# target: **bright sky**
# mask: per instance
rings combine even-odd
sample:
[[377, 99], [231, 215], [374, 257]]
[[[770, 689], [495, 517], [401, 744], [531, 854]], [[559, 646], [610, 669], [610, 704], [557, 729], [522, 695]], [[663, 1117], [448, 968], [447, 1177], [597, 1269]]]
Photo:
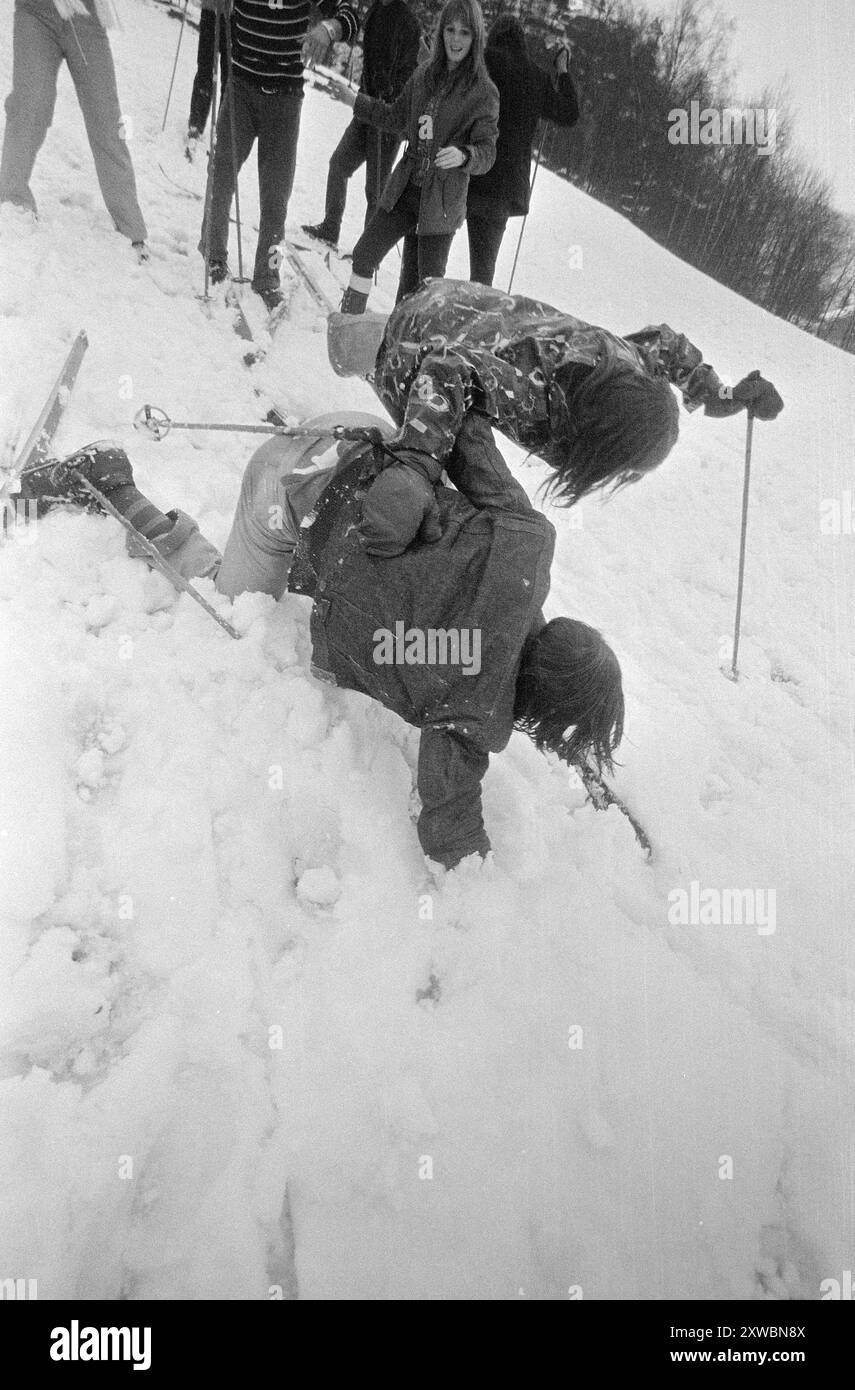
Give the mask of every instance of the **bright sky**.
[[[776, 86], [782, 78], [788, 77], [796, 123], [796, 141], [808, 160], [831, 179], [838, 208], [855, 215], [855, 0], [712, 0], [721, 12], [738, 22], [730, 44], [731, 64], [736, 70], [734, 96], [740, 103], [767, 85]], [[661, 1], [651, 7], [666, 13], [672, 8]]]

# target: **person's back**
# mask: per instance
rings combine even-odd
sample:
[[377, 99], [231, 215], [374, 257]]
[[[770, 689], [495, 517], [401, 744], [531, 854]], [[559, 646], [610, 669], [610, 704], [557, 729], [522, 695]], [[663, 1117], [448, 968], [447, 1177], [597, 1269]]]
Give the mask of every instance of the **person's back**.
[[516, 674], [524, 642], [536, 625], [548, 591], [555, 532], [550, 522], [529, 505], [520, 489], [518, 509], [475, 507], [462, 493], [447, 487], [437, 489], [440, 535], [430, 544], [414, 544], [399, 555], [380, 557], [367, 553], [357, 529], [369, 476], [364, 455], [341, 470], [320, 498], [312, 525], [302, 532], [288, 581], [289, 589], [315, 598], [312, 622], [313, 664], [317, 674], [373, 697], [416, 727], [450, 728], [484, 753], [505, 747], [513, 729]]

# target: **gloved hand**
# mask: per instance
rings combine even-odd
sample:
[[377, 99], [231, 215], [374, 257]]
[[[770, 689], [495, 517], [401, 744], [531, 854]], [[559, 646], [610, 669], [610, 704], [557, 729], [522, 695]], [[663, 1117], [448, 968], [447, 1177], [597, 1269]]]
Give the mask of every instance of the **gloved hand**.
[[784, 407], [784, 403], [776, 388], [762, 377], [759, 371], [755, 369], [733, 387], [732, 394], [733, 400], [743, 404], [760, 420], [774, 420]]
[[404, 464], [395, 464], [382, 471], [365, 494], [359, 531], [360, 542], [368, 554], [389, 557], [401, 554], [414, 539], [431, 544], [440, 539], [442, 532], [434, 488], [419, 472]]

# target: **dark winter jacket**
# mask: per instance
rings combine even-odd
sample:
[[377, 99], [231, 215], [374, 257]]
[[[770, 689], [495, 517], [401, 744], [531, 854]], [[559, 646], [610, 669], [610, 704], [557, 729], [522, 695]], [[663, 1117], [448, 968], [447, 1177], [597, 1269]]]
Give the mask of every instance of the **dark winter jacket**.
[[579, 119], [579, 105], [575, 85], [569, 74], [547, 73], [529, 59], [524, 48], [509, 40], [508, 44], [488, 44], [486, 59], [488, 70], [500, 96], [499, 130], [495, 162], [489, 172], [472, 178], [468, 193], [468, 212], [494, 222], [503, 222], [510, 216], [527, 214], [529, 208], [532, 143], [540, 119], [548, 119], [564, 126], [572, 126]]
[[555, 375], [557, 368], [569, 362], [594, 366], [606, 355], [619, 357], [647, 375], [664, 376], [682, 391], [688, 410], [705, 404], [709, 413], [718, 413], [720, 380], [695, 346], [664, 324], [622, 338], [537, 301], [470, 282], [434, 279], [399, 304], [390, 316], [376, 361], [374, 389], [399, 427], [395, 451], [416, 456], [419, 467], [433, 481], [437, 481], [453, 449], [468, 410], [480, 410], [503, 435], [543, 458], [554, 437], [568, 434], [569, 405]]
[[[380, 559], [366, 554], [357, 534], [362, 492], [373, 478], [365, 454], [342, 466], [317, 502], [312, 526], [303, 528], [287, 587], [311, 595], [315, 599], [311, 620], [314, 674], [372, 697], [421, 730], [417, 787], [423, 804], [417, 829], [424, 854], [450, 868], [466, 855], [489, 850], [481, 812], [481, 783], [491, 752], [504, 748], [512, 732], [517, 675], [524, 641], [543, 621], [540, 611], [547, 594], [555, 532], [549, 521], [533, 508], [498, 453], [482, 416], [470, 441], [469, 459], [482, 455], [479, 476], [490, 476], [486, 487], [474, 481], [471, 498], [448, 487], [437, 490], [443, 534], [435, 544], [415, 544], [398, 556]], [[436, 654], [446, 651], [447, 634], [456, 633], [470, 655], [478, 650], [478, 664], [451, 663], [405, 660], [419, 655], [415, 643], [420, 632], [430, 654], [430, 633], [439, 634]], [[462, 457], [451, 460], [450, 475], [461, 489], [467, 489]], [[396, 661], [377, 661], [376, 653], [389, 655], [396, 637]]]
[[417, 20], [404, 0], [392, 0], [385, 6], [375, 0], [366, 17], [363, 35], [363, 63], [360, 92], [372, 98], [389, 101], [397, 97], [417, 65], [420, 39], [420, 28]]
[[[436, 153], [445, 146], [457, 146], [468, 155], [466, 165], [442, 171], [432, 164], [426, 173], [422, 187], [417, 232], [421, 235], [450, 234], [457, 230], [465, 219], [467, 190], [471, 175], [486, 172], [492, 165], [495, 155], [499, 101], [495, 85], [485, 77], [467, 85], [466, 73], [450, 79], [433, 114], [433, 148]], [[392, 210], [415, 173], [420, 120], [431, 106], [433, 98], [427, 83], [426, 67], [419, 67], [411, 76], [397, 100], [389, 104], [358, 94], [354, 109], [355, 116], [377, 127], [407, 137], [408, 144], [401, 159], [390, 175], [380, 199], [380, 207]]]

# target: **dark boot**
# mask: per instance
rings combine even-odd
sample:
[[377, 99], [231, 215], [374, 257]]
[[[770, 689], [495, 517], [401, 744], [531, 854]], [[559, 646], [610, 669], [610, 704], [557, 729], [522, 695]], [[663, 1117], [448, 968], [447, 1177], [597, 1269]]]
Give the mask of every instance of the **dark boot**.
[[134, 483], [131, 463], [125, 451], [110, 441], [98, 441], [61, 460], [47, 460], [44, 465], [22, 475], [20, 497], [25, 502], [35, 501], [39, 517], [58, 505], [72, 505], [97, 513], [105, 511], [100, 502], [80, 481], [79, 474], [95, 487], [139, 530], [150, 539], [154, 540], [170, 531], [174, 523], [139, 492]]
[[334, 250], [337, 250], [338, 242], [338, 235], [323, 222], [316, 224], [302, 224], [302, 229], [304, 233], [313, 238], [320, 241]]

